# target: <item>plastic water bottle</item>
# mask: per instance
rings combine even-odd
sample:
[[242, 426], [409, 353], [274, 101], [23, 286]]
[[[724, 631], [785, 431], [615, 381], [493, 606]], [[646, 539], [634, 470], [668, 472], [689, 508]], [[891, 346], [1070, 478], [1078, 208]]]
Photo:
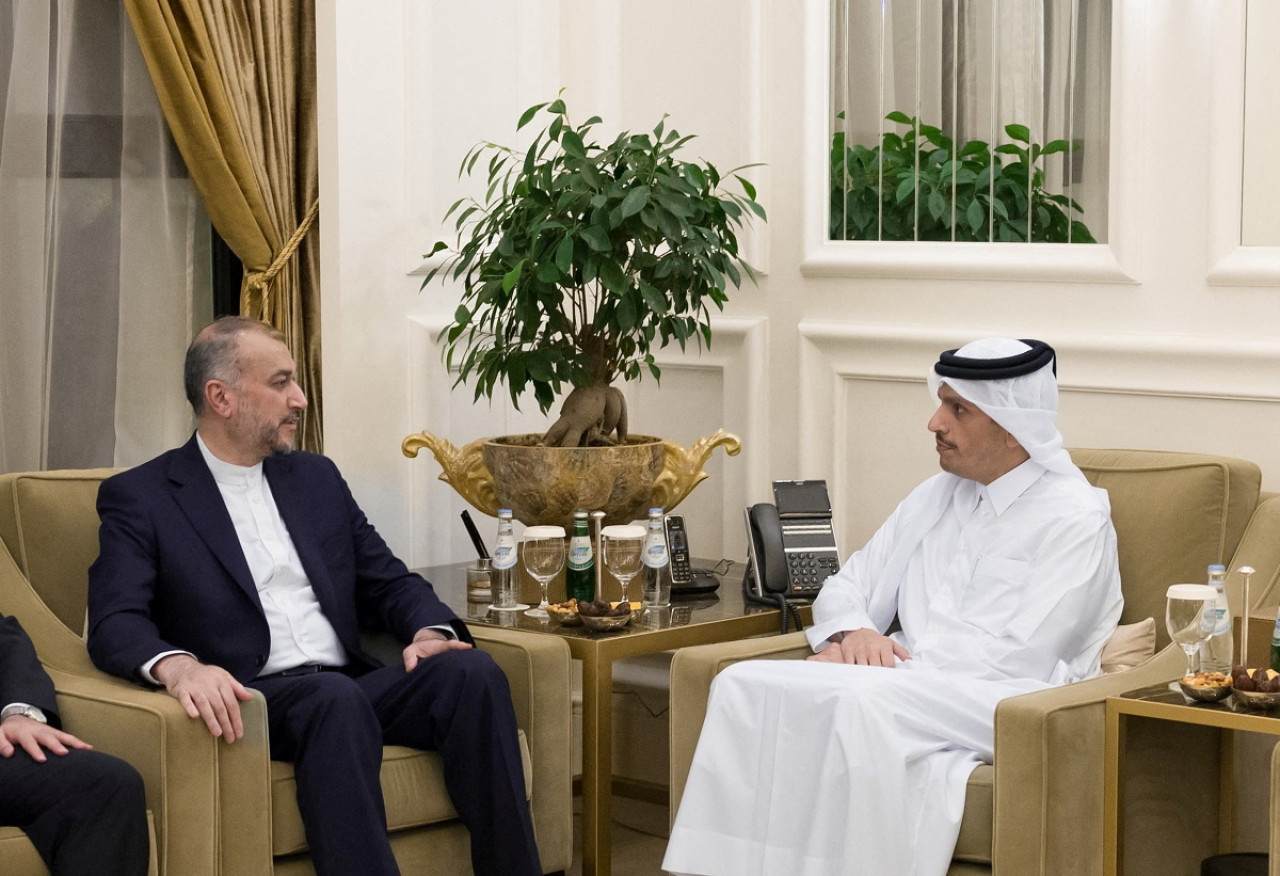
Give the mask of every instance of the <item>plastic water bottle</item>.
[[1206, 605], [1206, 616], [1205, 625], [1209, 627], [1210, 617], [1212, 621], [1212, 632], [1210, 637], [1202, 646], [1200, 666], [1202, 671], [1230, 674], [1232, 669], [1234, 650], [1232, 626], [1225, 588], [1226, 573], [1225, 566], [1218, 564], [1208, 565], [1208, 584], [1218, 592], [1212, 603]]
[[644, 604], [646, 608], [655, 607], [662, 607], [670, 604], [670, 578], [667, 574], [669, 555], [664, 526], [664, 509], [652, 507], [649, 511], [648, 528], [643, 556], [643, 563], [645, 567], [645, 579], [643, 589]]
[[516, 542], [513, 529], [512, 510], [502, 508], [498, 513], [498, 527], [497, 540], [491, 563], [493, 605], [493, 609], [508, 610], [517, 608], [516, 581], [514, 570], [517, 560]]

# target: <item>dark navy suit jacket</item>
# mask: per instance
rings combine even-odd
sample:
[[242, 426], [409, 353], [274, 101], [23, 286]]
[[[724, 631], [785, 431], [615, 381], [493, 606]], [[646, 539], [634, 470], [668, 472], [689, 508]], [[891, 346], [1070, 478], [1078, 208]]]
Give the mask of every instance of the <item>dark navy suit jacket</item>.
[[[193, 436], [185, 445], [104, 481], [99, 490], [100, 554], [90, 570], [88, 650], [96, 665], [112, 674], [133, 679], [144, 662], [167, 650], [190, 651], [201, 661], [222, 667], [243, 683], [255, 677], [266, 662], [270, 647], [267, 621], [235, 530], [218, 488]], [[375, 668], [381, 664], [362, 649], [358, 634], [363, 627], [383, 629], [404, 644], [423, 626], [450, 624], [464, 641], [472, 641], [463, 623], [440, 601], [429, 584], [396, 558], [360, 510], [334, 464], [325, 457], [298, 451], [265, 459], [263, 472], [324, 614], [332, 624], [356, 668]]]
[[22, 703], [40, 708], [53, 726], [59, 726], [54, 685], [38, 659], [34, 646], [16, 618], [0, 615], [0, 707], [14, 703]]

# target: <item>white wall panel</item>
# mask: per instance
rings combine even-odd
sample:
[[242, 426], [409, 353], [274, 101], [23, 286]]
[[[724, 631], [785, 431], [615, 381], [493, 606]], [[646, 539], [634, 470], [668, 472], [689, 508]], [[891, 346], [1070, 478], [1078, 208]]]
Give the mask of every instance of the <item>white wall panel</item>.
[[[1271, 439], [1280, 429], [1280, 386], [1275, 365], [1280, 359], [1280, 341], [1225, 346], [1208, 339], [1141, 336], [1044, 334], [1059, 355], [1060, 407], [1059, 427], [1069, 447], [1125, 447], [1217, 453], [1251, 459], [1263, 467], [1265, 489], [1280, 490], [1280, 451]], [[922, 331], [909, 326], [862, 328], [838, 324], [804, 323], [799, 328], [805, 340], [803, 366], [802, 432], [809, 436], [802, 476], [829, 478], [843, 553], [858, 548], [913, 486], [936, 471], [936, 456], [925, 425], [935, 406], [927, 395], [925, 376], [940, 352], [979, 335], [971, 332]]]

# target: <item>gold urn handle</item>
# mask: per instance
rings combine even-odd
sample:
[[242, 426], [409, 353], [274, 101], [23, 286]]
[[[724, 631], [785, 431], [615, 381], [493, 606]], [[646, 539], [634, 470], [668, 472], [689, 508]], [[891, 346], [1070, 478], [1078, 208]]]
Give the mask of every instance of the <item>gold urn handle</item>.
[[496, 517], [499, 508], [492, 477], [483, 460], [482, 449], [488, 438], [477, 439], [459, 448], [447, 440], [425, 431], [407, 436], [402, 443], [402, 452], [407, 457], [416, 458], [420, 449], [425, 447], [431, 451], [442, 470], [439, 479], [451, 485], [462, 498], [483, 513]]
[[673, 441], [664, 440], [664, 469], [655, 482], [652, 497], [652, 505], [669, 512], [681, 502], [696, 486], [709, 476], [702, 468], [716, 448], [723, 446], [728, 456], [737, 456], [741, 450], [741, 443], [738, 437], [719, 428], [715, 433], [697, 440], [687, 449]]

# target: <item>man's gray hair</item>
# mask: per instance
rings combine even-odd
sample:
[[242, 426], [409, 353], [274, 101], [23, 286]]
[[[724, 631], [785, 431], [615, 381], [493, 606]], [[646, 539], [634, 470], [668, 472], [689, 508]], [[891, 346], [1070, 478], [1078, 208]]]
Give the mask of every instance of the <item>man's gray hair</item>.
[[240, 386], [241, 374], [238, 360], [239, 338], [246, 332], [259, 332], [284, 343], [284, 334], [265, 322], [243, 316], [224, 316], [199, 331], [187, 350], [184, 366], [184, 386], [187, 398], [196, 416], [201, 416], [205, 409], [204, 386], [211, 380], [218, 379], [234, 386]]

